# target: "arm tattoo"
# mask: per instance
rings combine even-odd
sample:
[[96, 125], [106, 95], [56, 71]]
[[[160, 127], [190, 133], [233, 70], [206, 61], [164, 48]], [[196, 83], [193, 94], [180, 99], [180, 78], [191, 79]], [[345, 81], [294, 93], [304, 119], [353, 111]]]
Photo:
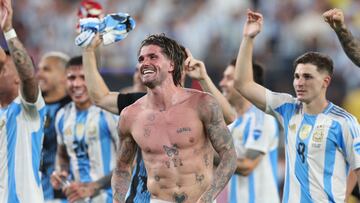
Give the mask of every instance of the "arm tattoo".
[[125, 198], [130, 182], [131, 177], [130, 172], [130, 167], [131, 165], [137, 149], [135, 141], [134, 141], [130, 135], [123, 135], [119, 132], [120, 140], [120, 146], [118, 152], [118, 156], [117, 160], [116, 167], [113, 172], [111, 182], [113, 193], [113, 198], [114, 200], [122, 203], [125, 202]]
[[96, 191], [94, 196], [95, 196], [99, 193], [101, 189], [105, 189], [111, 187], [111, 185], [112, 171], [111, 173], [101, 178], [96, 181], [97, 186]]
[[214, 177], [211, 184], [206, 191], [202, 194], [201, 198], [206, 202], [212, 202], [220, 191], [223, 189], [233, 174], [236, 168], [236, 155], [232, 138], [229, 131], [224, 122], [222, 113], [219, 106], [216, 102], [212, 97], [207, 97], [202, 100], [203, 104], [200, 104], [200, 109], [201, 113], [204, 123], [207, 134], [214, 148], [220, 157], [220, 161], [218, 166], [214, 174]]
[[31, 102], [35, 102], [37, 98], [38, 94], [38, 87], [37, 82], [35, 76], [35, 72], [33, 63], [30, 57], [20, 41], [16, 38], [12, 38], [7, 42], [10, 50], [10, 52], [19, 75], [21, 82], [21, 92], [25, 100]]
[[346, 29], [340, 29], [336, 31], [336, 33], [346, 54], [354, 64], [356, 64], [359, 68], [360, 66], [360, 44], [359, 40], [355, 39], [349, 30], [345, 28]]
[[249, 159], [254, 160], [260, 156], [261, 155], [263, 155], [263, 153], [259, 151], [250, 149], [249, 148], [246, 152], [246, 157]]

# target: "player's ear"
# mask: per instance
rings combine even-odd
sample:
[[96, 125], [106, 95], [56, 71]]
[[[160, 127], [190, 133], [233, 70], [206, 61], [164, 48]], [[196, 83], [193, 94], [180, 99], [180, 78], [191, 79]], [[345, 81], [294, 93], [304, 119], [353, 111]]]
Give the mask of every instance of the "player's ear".
[[328, 75], [324, 77], [323, 82], [324, 87], [327, 88], [329, 87], [331, 80], [331, 76]]

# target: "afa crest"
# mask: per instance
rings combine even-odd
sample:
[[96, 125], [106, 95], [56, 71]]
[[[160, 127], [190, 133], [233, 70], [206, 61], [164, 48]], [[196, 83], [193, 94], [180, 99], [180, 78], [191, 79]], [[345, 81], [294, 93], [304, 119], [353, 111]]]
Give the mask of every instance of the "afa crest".
[[319, 127], [318, 125], [314, 131], [312, 140], [315, 142], [321, 142], [325, 134], [325, 129], [324, 125], [319, 125]]
[[312, 126], [310, 125], [304, 124], [301, 128], [299, 134], [300, 139], [304, 140], [309, 136], [312, 129]]

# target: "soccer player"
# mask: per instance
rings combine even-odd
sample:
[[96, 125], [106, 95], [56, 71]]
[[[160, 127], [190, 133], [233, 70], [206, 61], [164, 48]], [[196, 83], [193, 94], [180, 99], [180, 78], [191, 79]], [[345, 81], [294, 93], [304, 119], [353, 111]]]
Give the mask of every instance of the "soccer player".
[[308, 52], [296, 59], [294, 63], [294, 79], [293, 84], [296, 94], [296, 99], [288, 94], [271, 92], [252, 80], [252, 55], [254, 39], [261, 30], [263, 22], [262, 14], [248, 10], [247, 19], [243, 31], [243, 36], [237, 60], [235, 74], [235, 88], [246, 98], [262, 110], [275, 116], [284, 128], [285, 132], [286, 168], [283, 202], [344, 202], [345, 198], [346, 182], [348, 171], [353, 169], [360, 180], [360, 140], [359, 125], [355, 117], [326, 99], [326, 91], [330, 83], [333, 70], [332, 60], [326, 55], [315, 52]]
[[[84, 75], [82, 65], [82, 56], [71, 58], [66, 67], [66, 85], [67, 91], [72, 100], [72, 102], [63, 107], [57, 114], [55, 126], [58, 134], [58, 157], [60, 169], [52, 175], [52, 184], [56, 190], [61, 186], [61, 182], [65, 181], [62, 186], [65, 194], [71, 203], [80, 199], [84, 199], [91, 198], [91, 202], [112, 202], [112, 196], [110, 184], [111, 178], [111, 172], [115, 165], [115, 158], [118, 140], [117, 125], [118, 120], [116, 116], [93, 105], [88, 95], [84, 79]], [[73, 175], [73, 181], [68, 175]], [[70, 181], [69, 185], [66, 184], [66, 180]]]
[[[233, 137], [235, 147], [237, 155], [237, 169], [229, 182], [227, 190], [223, 191], [225, 199], [217, 199], [217, 201], [222, 202], [238, 203], [243, 202], [270, 202], [275, 203], [281, 201], [278, 194], [277, 175], [277, 157], [278, 135], [279, 130], [275, 118], [262, 112], [253, 105], [238, 93], [233, 87], [235, 67], [236, 60], [232, 60], [225, 70], [220, 85], [222, 93], [218, 90], [207, 73], [203, 62], [193, 58], [189, 50], [187, 54], [189, 56], [185, 63], [187, 73], [190, 77], [199, 81], [203, 89], [212, 94], [216, 98], [223, 110], [224, 116], [228, 114], [229, 121], [231, 121], [233, 112], [235, 116], [234, 122], [228, 126]], [[263, 68], [258, 64], [253, 64], [253, 79], [259, 84], [263, 84]]]
[[58, 110], [71, 101], [71, 97], [67, 96], [65, 84], [66, 79], [65, 74], [65, 66], [70, 58], [65, 53], [59, 52], [49, 52], [43, 55], [38, 66], [37, 77], [46, 105], [46, 115], [44, 129], [44, 135], [42, 155], [42, 162], [40, 170], [41, 172], [41, 178], [45, 201], [50, 201], [54, 199], [59, 199], [64, 197], [60, 190], [54, 190], [50, 182], [51, 175], [55, 169], [55, 161], [57, 146], [55, 123], [55, 117]]
[[1, 27], [4, 33], [5, 38], [11, 54], [6, 54], [0, 48], [0, 152], [0, 202], [22, 203], [33, 202], [40, 203], [44, 201], [39, 171], [45, 112], [45, 104], [40, 92], [36, 78], [33, 63], [22, 44], [17, 37], [12, 25], [13, 11], [11, 0], [2, 0], [0, 6], [1, 13], [0, 15]]
[[[206, 93], [182, 88], [178, 86], [180, 84], [185, 54], [177, 42], [163, 35], [151, 35], [142, 42], [138, 54], [138, 64], [142, 81], [147, 88], [147, 94], [122, 111], [119, 126], [120, 148], [118, 155], [116, 168], [113, 173], [112, 184], [114, 192], [114, 202], [124, 202], [130, 179], [130, 167], [138, 145], [141, 150], [148, 175], [147, 185], [151, 195], [150, 203], [163, 202], [212, 202], [227, 183], [235, 169], [235, 151], [231, 137], [223, 119], [222, 112], [213, 97]], [[214, 173], [212, 163], [214, 154], [213, 149], [219, 154], [220, 162]]]

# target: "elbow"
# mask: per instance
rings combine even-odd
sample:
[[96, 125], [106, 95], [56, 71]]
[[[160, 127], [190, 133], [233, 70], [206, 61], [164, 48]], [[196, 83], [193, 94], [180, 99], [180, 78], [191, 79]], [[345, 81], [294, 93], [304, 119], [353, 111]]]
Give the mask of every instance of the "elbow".
[[244, 90], [244, 86], [245, 86], [243, 81], [239, 80], [240, 79], [235, 79], [234, 82], [234, 87], [236, 90], [237, 91], [241, 94]]

